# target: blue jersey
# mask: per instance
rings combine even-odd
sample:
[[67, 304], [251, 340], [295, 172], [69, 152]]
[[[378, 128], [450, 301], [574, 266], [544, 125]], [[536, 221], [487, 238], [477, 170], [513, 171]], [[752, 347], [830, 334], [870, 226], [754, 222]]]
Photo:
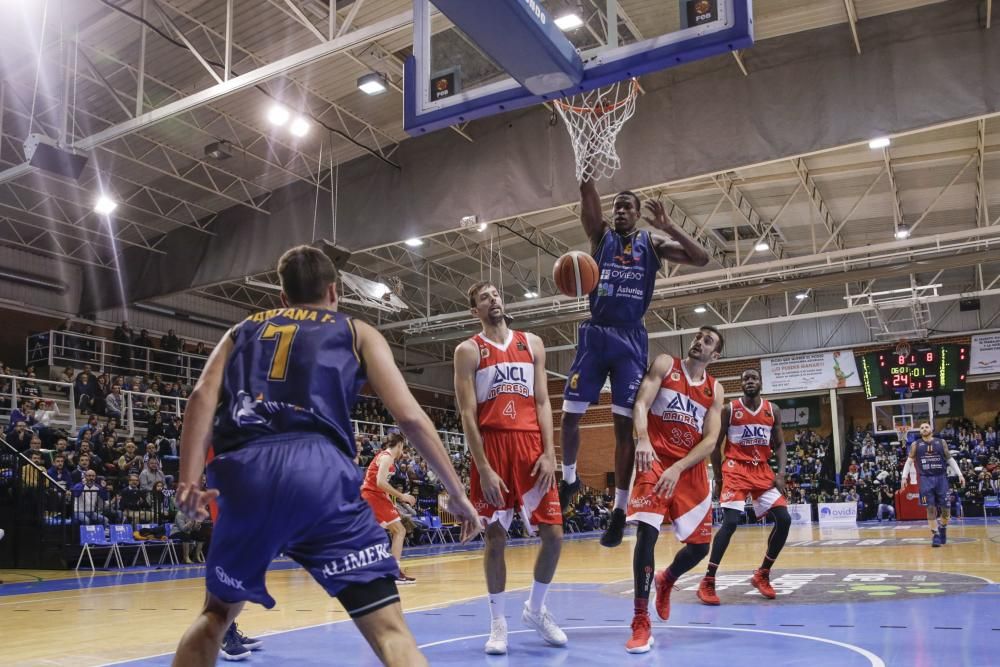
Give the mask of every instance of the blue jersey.
[[932, 438], [928, 443], [921, 438], [916, 441], [916, 460], [919, 470], [921, 476], [942, 476], [946, 474], [946, 447], [943, 441], [937, 438]]
[[329, 310], [293, 307], [257, 312], [237, 325], [229, 332], [234, 346], [226, 365], [220, 403], [216, 411], [213, 446], [216, 454], [234, 450], [258, 438], [291, 433], [318, 434], [328, 439], [352, 458], [356, 454], [349, 414], [366, 379], [358, 350], [354, 321], [349, 316]]
[[607, 229], [594, 255], [599, 268], [599, 281], [596, 289], [589, 294], [591, 319], [595, 324], [620, 327], [643, 327], [643, 319], [650, 304], [657, 272], [662, 264], [647, 230], [636, 230], [624, 236], [611, 229]]

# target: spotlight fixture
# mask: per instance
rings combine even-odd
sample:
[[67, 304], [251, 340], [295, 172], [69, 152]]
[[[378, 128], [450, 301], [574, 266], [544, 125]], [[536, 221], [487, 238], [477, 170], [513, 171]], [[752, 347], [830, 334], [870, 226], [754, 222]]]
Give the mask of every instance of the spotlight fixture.
[[267, 117], [268, 121], [277, 126], [282, 126], [289, 121], [291, 114], [287, 108], [279, 104], [275, 104], [268, 110]]
[[409, 247], [413, 248], [421, 246], [425, 243], [421, 238], [411, 238], [404, 241], [404, 244]]
[[309, 132], [310, 126], [309, 122], [305, 118], [300, 116], [293, 120], [290, 127], [290, 132], [297, 137], [303, 137]]
[[707, 308], [704, 306], [698, 306], [694, 308], [694, 312], [700, 314], [707, 312]]
[[910, 234], [908, 227], [905, 225], [899, 225], [895, 232], [895, 238], [901, 240], [909, 238]]
[[561, 30], [565, 32], [578, 28], [584, 23], [580, 16], [576, 12], [568, 11], [562, 14], [554, 20], [555, 25]]
[[533, 299], [538, 297], [540, 295], [536, 292], [532, 291], [527, 291], [524, 293], [524, 297], [528, 299]]
[[105, 194], [101, 194], [94, 203], [94, 212], [100, 215], [110, 215], [117, 207], [117, 203]]
[[361, 77], [357, 81], [357, 86], [363, 92], [369, 95], [373, 95], [380, 94], [386, 91], [387, 87], [385, 79], [380, 73], [372, 72]]
[[795, 295], [796, 299], [802, 301], [800, 300], [804, 300], [808, 298], [808, 294], [806, 293], [799, 293]]
[[767, 242], [760, 242], [755, 245], [755, 251], [760, 252], [766, 252], [771, 248]]
[[205, 156], [219, 161], [231, 158], [232, 154], [228, 150], [230, 146], [229, 142], [224, 140], [211, 143], [204, 147], [204, 154]]
[[883, 137], [885, 136], [875, 138], [869, 141], [869, 148], [874, 150], [888, 147], [890, 145], [891, 141], [889, 137]]
[[485, 232], [488, 227], [488, 223], [484, 222], [482, 222], [478, 224], [476, 228], [478, 232]]

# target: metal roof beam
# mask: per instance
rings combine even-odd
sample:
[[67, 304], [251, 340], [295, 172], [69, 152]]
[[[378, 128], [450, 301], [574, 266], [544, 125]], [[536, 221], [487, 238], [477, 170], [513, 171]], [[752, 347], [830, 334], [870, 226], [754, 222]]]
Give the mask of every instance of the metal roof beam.
[[981, 119], [977, 121], [977, 149], [976, 153], [977, 165], [976, 201], [976, 223], [979, 228], [989, 224], [990, 214], [989, 216], [988, 197], [986, 191], [985, 164], [985, 119]]
[[854, 4], [854, 0], [844, 0], [845, 9], [847, 14], [848, 22], [857, 54], [861, 55], [861, 47], [857, 27], [858, 18], [856, 9]]
[[[773, 252], [778, 259], [784, 258], [784, 245], [779, 236], [770, 231], [770, 227], [765, 220], [756, 210], [751, 203], [736, 184], [734, 179], [728, 173], [711, 177], [716, 186], [720, 189], [736, 211], [756, 233], [760, 239], [767, 238]], [[734, 233], [734, 245], [737, 250], [738, 259], [740, 241], [738, 234]]]
[[803, 158], [799, 158], [792, 161], [792, 163], [800, 182], [805, 189], [811, 205], [819, 216], [830, 237], [832, 237], [838, 249], [845, 249], [844, 240], [836, 230], [836, 225], [831, 212], [822, 195]]

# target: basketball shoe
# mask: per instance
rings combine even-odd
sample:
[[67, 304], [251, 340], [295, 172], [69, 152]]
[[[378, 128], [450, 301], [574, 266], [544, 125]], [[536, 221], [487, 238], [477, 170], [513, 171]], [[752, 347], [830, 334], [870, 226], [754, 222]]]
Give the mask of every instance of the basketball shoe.
[[396, 579], [396, 585], [410, 585], [415, 583], [416, 579], [407, 575], [404, 571], [400, 570], [400, 575]]
[[251, 651], [240, 642], [235, 630], [235, 625], [230, 625], [225, 634], [220, 652], [220, 657], [226, 661], [241, 661], [247, 659], [251, 656]]
[[654, 575], [654, 583], [656, 592], [655, 603], [656, 612], [661, 619], [665, 621], [669, 619], [670, 611], [670, 597], [673, 587], [674, 581], [667, 582], [667, 570], [665, 569], [658, 572]]
[[932, 543], [932, 547], [939, 547], [944, 543], [941, 537], [940, 530], [933, 532]]
[[636, 613], [631, 623], [632, 635], [628, 642], [626, 643], [625, 648], [628, 653], [637, 654], [649, 652], [654, 643], [654, 639], [651, 633], [651, 623], [648, 613]]
[[611, 548], [619, 546], [622, 542], [626, 521], [626, 515], [623, 509], [619, 508], [613, 510], [608, 527], [601, 537], [599, 542], [602, 546]]
[[505, 618], [497, 618], [492, 620], [490, 636], [485, 645], [485, 653], [492, 655], [502, 655], [507, 653], [507, 638], [508, 630], [507, 623]]
[[566, 483], [563, 479], [559, 484], [558, 490], [560, 506], [564, 513], [580, 489], [580, 480], [578, 479], [571, 483]]
[[556, 623], [544, 605], [539, 613], [532, 612], [526, 600], [522, 616], [522, 620], [526, 625], [535, 629], [545, 642], [553, 646], [565, 646], [568, 640], [566, 635]]
[[940, 537], [940, 541], [943, 546], [947, 543], [946, 530], [947, 527], [944, 525], [940, 525], [938, 531]]
[[707, 605], [714, 606], [720, 605], [720, 600], [716, 592], [715, 585], [715, 577], [706, 576], [701, 580], [697, 592], [697, 596], [701, 602]]
[[235, 621], [232, 626], [237, 638], [244, 648], [250, 649], [251, 651], [260, 649], [263, 643], [261, 639], [253, 637], [249, 637], [240, 631]]
[[769, 580], [770, 569], [757, 569], [754, 572], [750, 582], [763, 596], [769, 599], [776, 599], [776, 593], [772, 587]]

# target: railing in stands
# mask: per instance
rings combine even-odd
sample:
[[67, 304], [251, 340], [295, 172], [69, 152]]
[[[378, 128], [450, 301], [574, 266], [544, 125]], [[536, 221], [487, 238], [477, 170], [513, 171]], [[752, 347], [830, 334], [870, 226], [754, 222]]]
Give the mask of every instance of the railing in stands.
[[127, 430], [130, 437], [135, 437], [136, 427], [143, 428], [148, 432], [151, 418], [155, 420], [155, 414], [161, 415], [161, 423], [165, 428], [173, 417], [182, 418], [188, 398], [164, 396], [157, 394], [129, 391], [122, 391], [123, 403], [122, 426]]
[[[355, 435], [361, 435], [366, 434], [372, 436], [376, 436], [381, 439], [391, 432], [398, 430], [397, 424], [389, 424], [352, 420]], [[441, 430], [436, 430], [446, 448], [451, 453], [456, 451], [465, 452], [467, 449], [464, 433]]]
[[10, 392], [0, 392], [0, 404], [5, 397], [9, 401], [8, 405], [0, 407], [0, 413], [4, 422], [8, 422], [11, 414], [26, 399], [43, 402], [40, 409], [35, 412], [35, 420], [44, 426], [53, 427], [66, 427], [71, 430], [75, 430], [77, 425], [76, 404], [76, 396], [73, 384], [69, 383], [12, 375], [0, 374], [0, 386], [10, 382]]
[[123, 375], [143, 374], [149, 376], [157, 373], [169, 381], [177, 379], [191, 385], [198, 379], [208, 357], [181, 351], [177, 352], [117, 342], [103, 338], [71, 332], [50, 330], [29, 336], [26, 340], [26, 366], [38, 365], [79, 367], [83, 364], [96, 365], [96, 372]]

